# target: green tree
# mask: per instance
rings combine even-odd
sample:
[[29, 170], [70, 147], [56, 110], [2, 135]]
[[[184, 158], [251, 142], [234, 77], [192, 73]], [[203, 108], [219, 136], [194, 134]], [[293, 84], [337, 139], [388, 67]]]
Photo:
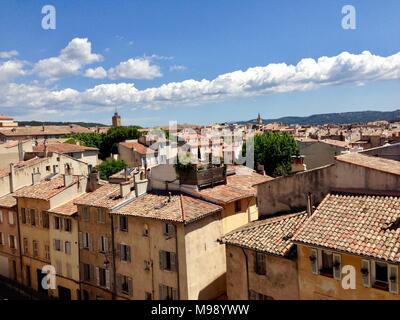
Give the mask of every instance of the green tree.
[[267, 175], [276, 176], [288, 175], [291, 171], [291, 157], [299, 154], [299, 150], [296, 142], [292, 135], [285, 133], [266, 132], [255, 136], [254, 141], [254, 156], [255, 164], [259, 163], [264, 166], [265, 171]]
[[118, 160], [112, 159], [110, 160], [106, 160], [101, 163], [98, 167], [98, 169], [100, 173], [100, 178], [104, 180], [106, 180], [112, 175], [124, 169], [126, 165], [125, 164], [123, 160]]

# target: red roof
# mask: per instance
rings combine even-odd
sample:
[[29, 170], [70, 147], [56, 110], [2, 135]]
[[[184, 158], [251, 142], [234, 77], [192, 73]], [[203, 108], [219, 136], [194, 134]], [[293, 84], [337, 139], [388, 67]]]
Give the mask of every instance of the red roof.
[[6, 116], [0, 116], [0, 120], [14, 120], [14, 118]]

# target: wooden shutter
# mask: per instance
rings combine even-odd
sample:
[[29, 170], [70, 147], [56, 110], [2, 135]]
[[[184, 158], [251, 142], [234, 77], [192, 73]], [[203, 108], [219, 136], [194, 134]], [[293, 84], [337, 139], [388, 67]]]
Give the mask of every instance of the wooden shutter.
[[14, 245], [17, 250], [18, 247], [17, 238], [15, 235], [14, 240]]
[[106, 284], [106, 286], [109, 290], [110, 288], [110, 272], [111, 271], [107, 270], [105, 272]]
[[102, 240], [102, 236], [99, 236], [98, 239], [98, 251], [101, 252], [102, 252], [102, 242], [103, 244]]
[[177, 271], [177, 257], [176, 253], [170, 253], [170, 259], [171, 271]]
[[310, 252], [310, 258], [312, 273], [315, 274], [319, 274], [318, 263], [319, 257], [318, 253], [316, 249], [311, 249]]
[[96, 283], [99, 287], [100, 283], [100, 280], [99, 267], [96, 267]]
[[1, 209], [0, 212], [0, 223], [3, 223], [3, 213]]
[[160, 283], [159, 288], [159, 293], [160, 297], [159, 295], [159, 300], [165, 300], [164, 289], [164, 285], [161, 285]]
[[84, 268], [83, 263], [80, 263], [79, 266], [79, 280], [81, 281], [86, 280], [84, 276]]
[[370, 272], [371, 270], [370, 275], [371, 273], [370, 279], [371, 283], [374, 283], [375, 281], [375, 261], [370, 261], [370, 270], [371, 268]]
[[174, 300], [178, 300], [178, 294], [177, 289], [173, 288], [172, 291], [172, 299]]
[[120, 274], [116, 274], [116, 283], [117, 293], [120, 294], [121, 294], [122, 290], [122, 275]]
[[127, 261], [130, 262], [131, 262], [131, 250], [130, 246], [127, 245], [126, 247], [127, 257]]
[[93, 249], [92, 237], [91, 234], [88, 233], [88, 246], [90, 251], [94, 250]]
[[132, 296], [133, 292], [133, 282], [132, 278], [128, 278], [128, 286], [129, 296]]
[[79, 232], [78, 235], [79, 248], [82, 249], [83, 247], [83, 236], [82, 232]]
[[121, 254], [120, 252], [121, 248], [121, 244], [118, 244], [117, 243], [115, 252], [116, 258], [121, 258]]
[[395, 265], [388, 265], [388, 272], [389, 292], [394, 293], [398, 293], [398, 267]]
[[108, 251], [108, 238], [106, 237], [104, 237], [104, 247], [106, 254]]
[[[362, 285], [365, 287], [370, 287], [371, 285], [371, 278], [370, 261], [368, 260], [361, 260], [361, 269]], [[363, 272], [364, 270], [364, 274]]]
[[93, 265], [89, 265], [90, 274], [89, 275], [89, 279], [90, 281], [94, 280], [95, 276], [94, 271], [94, 267]]
[[164, 264], [165, 258], [165, 252], [160, 250], [159, 253], [159, 265], [161, 270], [164, 270], [165, 266], [165, 262]]
[[1, 236], [1, 242], [4, 246], [5, 244], [4, 233], [3, 232], [0, 234]]
[[341, 255], [339, 254], [335, 254], [334, 252], [333, 257], [333, 265], [337, 264], [338, 262], [339, 266], [337, 267], [333, 267], [333, 273], [334, 279], [340, 280], [341, 278]]

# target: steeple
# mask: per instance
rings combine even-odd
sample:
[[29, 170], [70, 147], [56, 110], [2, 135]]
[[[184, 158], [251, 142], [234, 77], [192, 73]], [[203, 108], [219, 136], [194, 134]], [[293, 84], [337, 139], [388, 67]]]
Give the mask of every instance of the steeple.
[[261, 117], [260, 113], [258, 113], [257, 122], [258, 125], [262, 125], [263, 121]]
[[116, 107], [115, 112], [112, 118], [112, 126], [115, 127], [121, 126], [121, 117], [118, 113]]

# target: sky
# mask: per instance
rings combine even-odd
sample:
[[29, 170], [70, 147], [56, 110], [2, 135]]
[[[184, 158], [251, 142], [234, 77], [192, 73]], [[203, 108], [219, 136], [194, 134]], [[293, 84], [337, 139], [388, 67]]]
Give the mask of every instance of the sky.
[[[158, 126], [175, 120], [180, 123], [203, 124], [254, 119], [259, 112], [263, 118], [276, 118], [284, 116], [303, 116], [320, 113], [372, 110], [400, 110], [400, 1], [396, 0], [262, 0], [214, 0], [192, 1], [163, 0], [121, 1], [92, 0], [44, 1], [2, 0], [0, 4], [0, 114], [13, 116], [20, 120], [59, 121], [83, 121], [109, 124], [116, 108], [121, 115], [124, 125]], [[55, 29], [43, 29], [42, 19], [50, 17], [41, 10], [46, 4], [55, 7]], [[352, 5], [355, 10], [355, 29], [343, 29], [342, 22], [349, 12], [341, 13], [344, 5]]]

